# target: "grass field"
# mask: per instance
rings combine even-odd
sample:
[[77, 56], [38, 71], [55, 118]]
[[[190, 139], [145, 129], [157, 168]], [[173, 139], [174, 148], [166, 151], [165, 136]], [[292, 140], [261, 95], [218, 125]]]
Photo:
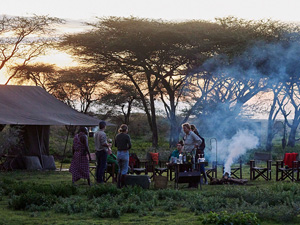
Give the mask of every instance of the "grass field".
[[[167, 190], [155, 190], [152, 182], [150, 190], [146, 190], [136, 187], [130, 187], [119, 190], [115, 185], [110, 183], [89, 187], [84, 180], [78, 182], [77, 186], [71, 185], [71, 176], [70, 172], [42, 171], [31, 172], [27, 171], [15, 171], [13, 172], [0, 172], [0, 213], [1, 217], [0, 224], [231, 224], [272, 224], [300, 224], [299, 212], [300, 208], [300, 187], [298, 183], [275, 181], [275, 171], [272, 172], [273, 180], [267, 182], [262, 179], [250, 182], [246, 186], [232, 185], [203, 185], [202, 190], [187, 188], [187, 184], [181, 184], [178, 190], [174, 190], [174, 182], [169, 182]], [[246, 164], [243, 168], [243, 178], [249, 179], [249, 168]], [[220, 168], [218, 178], [222, 176]]]

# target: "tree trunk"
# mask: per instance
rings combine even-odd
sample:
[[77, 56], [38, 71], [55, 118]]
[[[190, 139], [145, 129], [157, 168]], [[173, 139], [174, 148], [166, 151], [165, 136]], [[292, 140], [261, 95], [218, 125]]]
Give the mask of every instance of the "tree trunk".
[[[274, 93], [273, 101], [268, 118], [268, 123], [267, 136], [266, 147], [266, 151], [272, 152], [272, 141], [274, 137], [273, 129], [274, 125], [274, 121], [276, 117], [274, 119], [273, 116], [275, 111], [276, 101], [277, 98]], [[276, 115], [278, 114], [274, 114]]]
[[287, 146], [294, 147], [295, 147], [296, 139], [296, 133], [299, 123], [298, 121], [294, 121], [291, 127], [291, 128], [290, 132]]
[[158, 146], [158, 131], [156, 117], [155, 106], [154, 101], [154, 97], [151, 93], [150, 95], [150, 99], [151, 113], [152, 130], [152, 147], [157, 148]]

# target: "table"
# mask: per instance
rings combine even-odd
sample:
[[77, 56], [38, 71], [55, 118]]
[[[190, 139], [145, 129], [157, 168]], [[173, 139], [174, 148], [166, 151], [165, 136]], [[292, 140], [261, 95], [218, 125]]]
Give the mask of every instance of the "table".
[[[192, 166], [194, 164], [190, 163], [185, 163], [181, 164], [175, 163], [166, 163], [167, 167], [169, 172], [168, 173], [170, 177], [170, 181], [172, 181], [176, 178], [174, 177], [173, 179], [172, 172], [175, 172], [175, 177], [176, 175], [176, 170], [177, 168], [177, 172], [180, 167], [180, 172], [188, 171], [193, 169]], [[199, 171], [200, 165], [200, 164], [204, 164], [204, 166], [208, 166], [208, 162], [207, 161], [203, 161], [205, 162], [196, 163], [196, 167]]]
[[[173, 167], [175, 172], [175, 179], [174, 177], [175, 183], [175, 188], [178, 188], [178, 183], [200, 183], [200, 187], [202, 190], [200, 179], [201, 179], [200, 166], [201, 165], [207, 166], [208, 164], [208, 162], [206, 160], [205, 162], [201, 162], [194, 164], [190, 163], [178, 164], [169, 164], [168, 167], [171, 168]], [[172, 178], [172, 171], [170, 171], [170, 181]]]

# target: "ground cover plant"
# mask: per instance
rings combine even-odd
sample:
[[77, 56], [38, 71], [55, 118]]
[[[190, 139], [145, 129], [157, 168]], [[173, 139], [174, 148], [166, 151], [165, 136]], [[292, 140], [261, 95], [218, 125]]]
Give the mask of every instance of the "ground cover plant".
[[[174, 189], [174, 183], [170, 182], [168, 188], [163, 190], [155, 190], [152, 184], [150, 190], [144, 190], [138, 187], [129, 187], [122, 189], [117, 189], [115, 184], [111, 184], [87, 186], [86, 181], [80, 181], [77, 186], [71, 185], [71, 175], [67, 172], [34, 172], [16, 171], [14, 172], [1, 173], [0, 184], [0, 213], [2, 217], [0, 224], [119, 224], [149, 224], [153, 223], [170, 224], [186, 223], [191, 224], [291, 224], [300, 223], [299, 213], [300, 207], [300, 189], [298, 183], [268, 181], [261, 180], [250, 182], [247, 186], [229, 185], [214, 186], [210, 185], [203, 185], [202, 190], [196, 189], [188, 189], [185, 184], [180, 185], [179, 190]], [[249, 176], [247, 168], [244, 168], [244, 177]]]

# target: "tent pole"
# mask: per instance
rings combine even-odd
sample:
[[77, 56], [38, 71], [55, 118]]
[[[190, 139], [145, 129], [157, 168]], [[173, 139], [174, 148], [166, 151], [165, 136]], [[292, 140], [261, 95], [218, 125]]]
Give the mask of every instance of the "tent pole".
[[[39, 136], [37, 124], [36, 127], [37, 135], [39, 147], [40, 155], [41, 160], [42, 168], [44, 168], [44, 164], [42, 156], [41, 145]], [[42, 137], [43, 135], [43, 128], [42, 130]]]
[[[62, 164], [65, 157], [65, 153], [66, 149], [69, 136], [70, 130], [69, 128], [68, 131], [68, 132], [65, 144], [64, 150], [63, 157], [61, 161], [60, 172], [62, 169]], [[70, 124], [69, 126], [71, 126]]]

